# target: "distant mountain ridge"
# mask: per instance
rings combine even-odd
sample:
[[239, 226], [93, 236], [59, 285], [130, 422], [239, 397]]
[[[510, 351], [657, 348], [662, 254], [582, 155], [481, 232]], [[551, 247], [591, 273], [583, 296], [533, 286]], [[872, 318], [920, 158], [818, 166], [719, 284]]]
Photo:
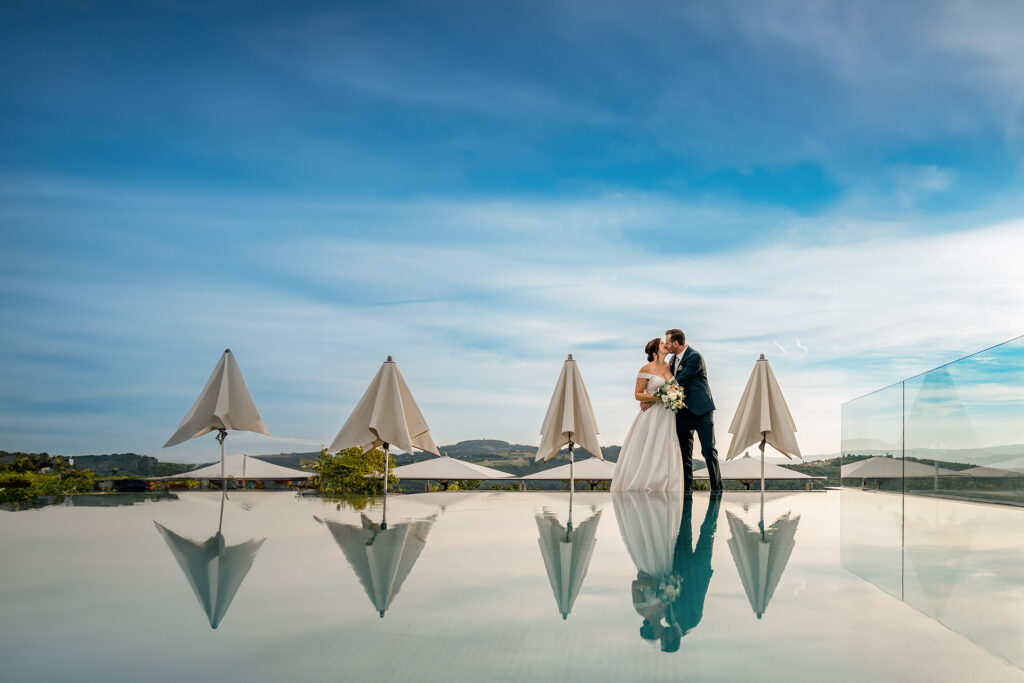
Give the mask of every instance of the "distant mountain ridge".
[[[447, 455], [509, 472], [518, 476], [546, 469], [555, 463], [535, 463], [536, 446], [516, 444], [494, 439], [474, 439], [440, 446], [438, 450]], [[190, 463], [163, 462], [152, 456], [130, 453], [74, 456], [76, 469], [90, 470], [101, 476], [118, 475], [147, 477], [177, 474], [201, 466]], [[1008, 469], [1024, 469], [1024, 444], [983, 448], [951, 450], [918, 448], [907, 449], [905, 456], [924, 461], [935, 460], [977, 464]], [[279, 465], [299, 469], [303, 461], [317, 459], [319, 451], [250, 455]], [[423, 460], [434, 456], [420, 452], [412, 456], [401, 453], [393, 453], [394, 461], [400, 465]], [[617, 460], [622, 447], [613, 445], [601, 448], [605, 459], [613, 462]], [[854, 451], [857, 455], [882, 455], [892, 453], [894, 449], [868, 448]], [[830, 461], [838, 457], [839, 453], [824, 455], [806, 455], [803, 462]], [[0, 452], [0, 464], [13, 459], [19, 454]], [[557, 457], [562, 463], [567, 460], [567, 451], [563, 450]], [[590, 456], [584, 451], [576, 451], [577, 458], [582, 459]], [[863, 442], [863, 446], [878, 446]], [[213, 459], [201, 464], [212, 464]]]
[[[517, 476], [528, 474], [552, 467], [552, 462], [535, 462], [537, 447], [528, 445], [516, 444], [494, 439], [463, 440], [455, 444], [439, 446], [439, 451], [445, 455], [508, 472]], [[319, 456], [319, 451], [313, 452], [253, 455], [263, 460], [287, 467], [300, 468], [302, 460], [313, 460]], [[411, 456], [403, 453], [392, 453], [397, 466], [425, 460], [436, 456], [424, 453], [417, 453]], [[617, 445], [602, 447], [602, 454], [606, 460], [613, 462], [617, 460], [621, 447]], [[576, 450], [576, 460], [591, 457], [586, 451]], [[566, 448], [556, 457], [567, 460], [568, 452]]]
[[[156, 457], [132, 453], [116, 454], [63, 456], [67, 458], [73, 458], [75, 469], [91, 471], [100, 476], [110, 476], [115, 474], [119, 476], [165, 476], [182, 472], [196, 466], [189, 464], [159, 461]], [[0, 457], [0, 464], [6, 464], [2, 461], [15, 454], [8, 454]]]

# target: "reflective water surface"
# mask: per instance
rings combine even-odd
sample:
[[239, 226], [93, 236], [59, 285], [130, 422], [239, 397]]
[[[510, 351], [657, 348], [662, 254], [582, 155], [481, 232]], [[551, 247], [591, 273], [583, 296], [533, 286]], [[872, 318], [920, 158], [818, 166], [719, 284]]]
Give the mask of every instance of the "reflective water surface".
[[[590, 680], [1024, 680], [1024, 671], [900, 601], [839, 565], [839, 494], [834, 492], [768, 494], [762, 511], [758, 493], [729, 492], [720, 501], [703, 492], [688, 501], [672, 495], [576, 493], [571, 509], [568, 494], [467, 492], [389, 496], [386, 515], [379, 499], [361, 510], [285, 492], [231, 492], [222, 512], [218, 492], [189, 492], [174, 501], [149, 501], [121, 507], [54, 507], [0, 515], [4, 560], [0, 568], [0, 654], [6, 681], [85, 680]], [[1007, 641], [1022, 640], [1015, 626], [1022, 607], [1021, 584], [977, 573], [1006, 532], [970, 503], [922, 499], [905, 513], [919, 520], [921, 552], [906, 558], [947, 579], [920, 589], [933, 617], [956, 621], [965, 594], [997, 585], [1010, 617], [978, 625]]]

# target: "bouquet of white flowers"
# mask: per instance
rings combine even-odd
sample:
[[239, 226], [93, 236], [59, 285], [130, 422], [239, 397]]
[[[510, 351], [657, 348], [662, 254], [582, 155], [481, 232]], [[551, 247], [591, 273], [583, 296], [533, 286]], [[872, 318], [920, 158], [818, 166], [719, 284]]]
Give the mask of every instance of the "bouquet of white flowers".
[[683, 578], [679, 573], [672, 572], [661, 580], [655, 589], [655, 594], [661, 601], [666, 603], [675, 601], [680, 595], [682, 591]]
[[674, 378], [670, 378], [660, 387], [655, 391], [654, 396], [656, 402], [673, 412], [677, 412], [685, 406], [685, 393], [683, 389]]

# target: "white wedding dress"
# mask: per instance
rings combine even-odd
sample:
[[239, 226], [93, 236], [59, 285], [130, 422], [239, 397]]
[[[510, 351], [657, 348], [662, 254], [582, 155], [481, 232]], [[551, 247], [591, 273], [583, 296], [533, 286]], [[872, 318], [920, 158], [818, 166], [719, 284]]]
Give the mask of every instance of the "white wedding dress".
[[[676, 431], [675, 413], [657, 404], [638, 414], [622, 445], [611, 484], [611, 491], [676, 491], [682, 488], [681, 452]], [[638, 378], [647, 378], [646, 393], [652, 394], [666, 382], [665, 378], [646, 373], [639, 373]]]

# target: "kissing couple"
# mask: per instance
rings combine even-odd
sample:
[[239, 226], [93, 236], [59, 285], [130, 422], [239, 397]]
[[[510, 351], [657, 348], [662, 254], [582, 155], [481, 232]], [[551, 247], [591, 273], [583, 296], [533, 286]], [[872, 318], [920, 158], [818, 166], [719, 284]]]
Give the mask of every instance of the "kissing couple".
[[[677, 491], [681, 488], [686, 493], [691, 493], [693, 486], [693, 445], [695, 432], [700, 442], [702, 457], [706, 463], [712, 492], [722, 492], [722, 482], [715, 444], [713, 414], [715, 407], [711, 394], [705, 363], [701, 354], [687, 344], [684, 333], [679, 329], [668, 329], [664, 338], [653, 338], [645, 347], [648, 363], [641, 368], [636, 380], [634, 396], [641, 408], [622, 445], [611, 484], [611, 491]], [[683, 403], [660, 391], [677, 389], [682, 391]]]

